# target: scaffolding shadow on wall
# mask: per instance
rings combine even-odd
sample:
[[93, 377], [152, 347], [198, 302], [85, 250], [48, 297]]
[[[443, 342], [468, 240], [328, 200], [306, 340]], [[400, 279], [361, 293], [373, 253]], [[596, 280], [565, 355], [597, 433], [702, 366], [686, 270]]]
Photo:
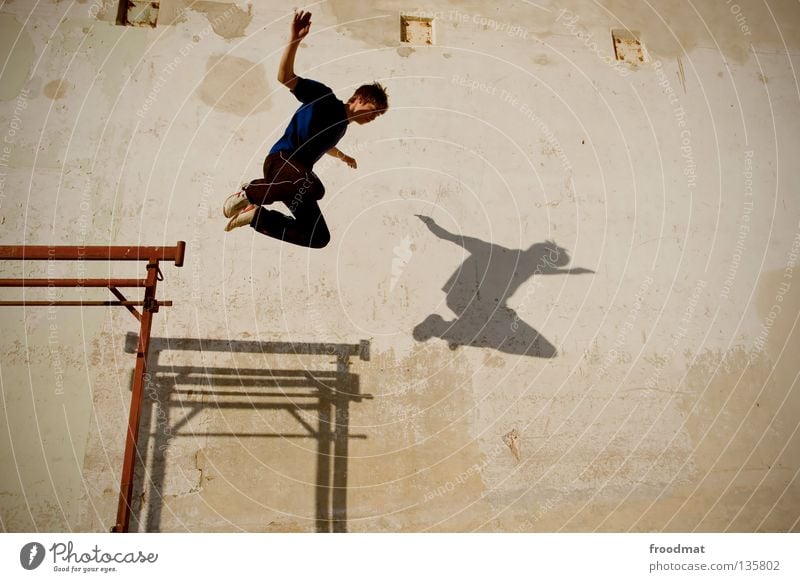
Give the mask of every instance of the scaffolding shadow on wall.
[[[173, 441], [182, 437], [232, 439], [240, 443], [247, 439], [315, 439], [317, 444], [314, 511], [315, 530], [319, 532], [347, 532], [347, 485], [349, 440], [368, 438], [362, 434], [349, 434], [350, 405], [373, 397], [361, 393], [359, 377], [349, 371], [351, 358], [369, 361], [369, 341], [353, 344], [269, 342], [190, 338], [153, 338], [148, 365], [149, 381], [143, 406], [138, 447], [142, 469], [137, 472], [133, 511], [134, 529], [141, 531], [161, 531], [165, 500], [165, 485], [175, 467], [169, 463], [169, 454]], [[290, 432], [262, 430], [255, 432], [233, 429], [225, 431], [197, 429], [202, 414], [223, 414], [252, 411], [255, 419], [265, 411], [282, 411], [296, 422], [299, 430]], [[207, 365], [206, 358], [217, 358], [227, 352], [233, 355], [256, 355], [323, 356], [335, 359], [327, 369], [295, 369], [252, 367], [226, 367]], [[180, 366], [169, 362], [169, 351], [183, 352]], [[136, 335], [128, 334], [126, 344], [127, 352], [135, 349]], [[310, 414], [316, 418], [317, 426], [307, 420]], [[265, 475], [265, 487], [270, 487], [269, 476]]]

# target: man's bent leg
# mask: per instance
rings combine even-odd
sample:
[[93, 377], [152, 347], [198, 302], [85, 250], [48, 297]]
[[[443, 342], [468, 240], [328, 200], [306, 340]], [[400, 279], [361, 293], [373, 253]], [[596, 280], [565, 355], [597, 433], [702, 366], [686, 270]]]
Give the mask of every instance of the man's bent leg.
[[314, 248], [323, 248], [330, 242], [330, 233], [315, 199], [297, 204], [294, 208], [290, 205], [294, 218], [277, 211], [260, 208], [256, 213], [251, 225], [256, 231], [271, 237], [300, 246]]
[[265, 159], [263, 170], [264, 178], [253, 180], [243, 188], [249, 202], [258, 205], [270, 204], [276, 201], [283, 201], [288, 205], [299, 196], [302, 199], [311, 198], [319, 200], [324, 193], [324, 188], [315, 174], [307, 168], [284, 157], [282, 152], [271, 154]]

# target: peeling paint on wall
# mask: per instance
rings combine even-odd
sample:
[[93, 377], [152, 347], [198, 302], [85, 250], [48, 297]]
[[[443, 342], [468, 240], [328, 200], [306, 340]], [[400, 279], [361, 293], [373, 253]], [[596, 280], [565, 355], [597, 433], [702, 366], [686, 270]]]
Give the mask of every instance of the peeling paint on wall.
[[[685, 54], [700, 46], [719, 49], [727, 59], [742, 63], [750, 58], [749, 44], [753, 43], [755, 47], [771, 50], [782, 50], [784, 41], [793, 49], [800, 47], [800, 21], [797, 17], [797, 5], [789, 0], [770, 2], [771, 12], [759, 0], [740, 0], [734, 3], [720, 1], [693, 4], [689, 7], [681, 2], [663, 2], [653, 5], [635, 0], [602, 0], [588, 4], [582, 0], [551, 0], [549, 7], [553, 16], [566, 9], [581, 15], [581, 21], [587, 28], [601, 23], [605, 26], [622, 26], [629, 30], [639, 30], [647, 50], [660, 58], [677, 57]], [[777, 33], [773, 15], [782, 28], [782, 38]], [[696, 18], [687, 18], [687, 11], [696, 11]], [[557, 24], [552, 30], [559, 33]], [[744, 20], [746, 28], [741, 28]]]
[[246, 29], [252, 20], [252, 4], [247, 4], [246, 11], [235, 4], [201, 0], [187, 3], [187, 8], [205, 15], [211, 25], [214, 32], [223, 38], [230, 39], [245, 36]]
[[323, 4], [323, 10], [332, 12], [333, 17], [338, 24], [338, 28], [354, 38], [373, 47], [397, 46], [399, 44], [398, 19], [400, 9], [408, 7], [400, 2], [394, 2], [395, 6], [388, 6], [383, 3], [378, 10], [371, 4], [368, 8], [361, 0], [343, 0], [335, 2], [330, 2]]

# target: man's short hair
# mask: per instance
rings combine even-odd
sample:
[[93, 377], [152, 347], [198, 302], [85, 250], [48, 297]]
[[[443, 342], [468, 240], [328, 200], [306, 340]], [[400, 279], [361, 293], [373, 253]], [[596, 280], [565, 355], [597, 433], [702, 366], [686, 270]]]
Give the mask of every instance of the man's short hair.
[[360, 98], [362, 102], [375, 105], [378, 110], [384, 110], [388, 109], [388, 96], [384, 87], [379, 82], [373, 82], [375, 83], [363, 85], [357, 88], [348, 102], [351, 103]]

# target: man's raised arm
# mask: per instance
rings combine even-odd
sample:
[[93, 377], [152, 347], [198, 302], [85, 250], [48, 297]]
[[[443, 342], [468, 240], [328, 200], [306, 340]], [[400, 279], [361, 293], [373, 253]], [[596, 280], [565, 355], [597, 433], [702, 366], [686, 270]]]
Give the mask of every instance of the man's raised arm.
[[298, 79], [294, 72], [294, 62], [297, 49], [300, 43], [310, 30], [311, 20], [311, 13], [302, 11], [297, 11], [294, 15], [291, 25], [291, 30], [290, 39], [282, 55], [278, 72], [278, 81], [291, 90], [296, 86]]

